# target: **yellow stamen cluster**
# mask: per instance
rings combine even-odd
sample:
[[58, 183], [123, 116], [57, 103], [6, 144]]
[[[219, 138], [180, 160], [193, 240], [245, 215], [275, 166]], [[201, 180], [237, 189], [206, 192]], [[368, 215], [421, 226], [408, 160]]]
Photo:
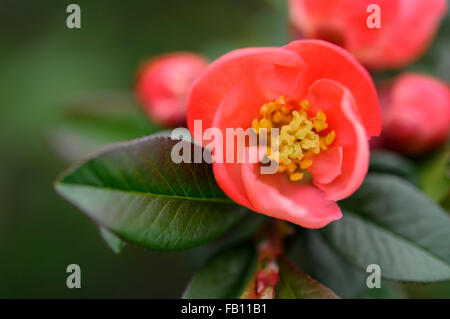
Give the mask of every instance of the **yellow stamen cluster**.
[[[303, 179], [305, 170], [313, 164], [312, 156], [328, 149], [328, 146], [332, 144], [336, 136], [335, 131], [323, 132], [328, 129], [328, 125], [326, 121], [326, 115], [320, 110], [314, 115], [311, 114], [311, 104], [306, 100], [302, 100], [299, 105], [287, 104], [283, 96], [276, 100], [265, 104], [260, 108], [261, 119], [255, 118], [252, 122], [252, 127], [258, 135], [262, 128], [267, 129], [269, 136], [267, 154], [270, 159], [279, 162], [278, 172], [286, 172], [289, 176], [291, 181], [295, 182]], [[272, 128], [277, 128], [280, 130], [277, 138], [271, 136], [270, 132]]]

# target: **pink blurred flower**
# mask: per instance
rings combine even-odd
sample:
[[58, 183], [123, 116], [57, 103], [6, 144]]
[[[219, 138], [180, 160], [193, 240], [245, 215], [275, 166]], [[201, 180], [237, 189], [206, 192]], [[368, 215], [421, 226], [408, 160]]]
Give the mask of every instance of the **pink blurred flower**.
[[379, 89], [379, 94], [383, 115], [383, 130], [380, 138], [383, 146], [403, 152], [410, 155], [417, 155], [429, 151], [445, 142], [449, 135], [450, 131], [450, 92], [448, 84], [441, 82], [438, 80], [425, 75], [410, 73], [406, 73], [382, 84]]
[[[371, 69], [394, 68], [404, 66], [413, 62], [425, 52], [433, 38], [441, 19], [445, 14], [447, 5], [445, 0], [290, 0], [290, 17], [293, 27], [305, 38], [319, 38], [339, 45], [349, 50], [362, 63]], [[367, 7], [371, 4], [376, 4], [380, 7], [381, 28], [369, 28], [366, 21], [373, 11], [367, 12]]]
[[195, 80], [208, 64], [207, 60], [201, 56], [192, 53], [184, 52], [175, 52], [154, 58], [143, 64], [138, 71], [135, 92], [139, 101], [151, 119], [166, 126], [172, 127], [184, 124], [186, 119], [187, 97], [192, 85]]

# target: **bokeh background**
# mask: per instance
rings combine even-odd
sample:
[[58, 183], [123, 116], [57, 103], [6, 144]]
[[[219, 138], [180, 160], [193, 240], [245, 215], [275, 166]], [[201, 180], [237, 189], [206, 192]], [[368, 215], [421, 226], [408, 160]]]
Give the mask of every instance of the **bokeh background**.
[[[210, 254], [210, 247], [204, 247], [182, 252], [151, 252], [127, 246], [121, 254], [115, 255], [102, 240], [97, 228], [88, 218], [57, 196], [52, 187], [53, 180], [71, 161], [105, 143], [149, 133], [157, 129], [148, 123], [135, 105], [131, 95], [135, 71], [140, 63], [152, 56], [173, 51], [185, 50], [201, 53], [213, 59], [235, 48], [251, 46], [281, 46], [289, 41], [286, 3], [281, 0], [153, 0], [128, 2], [116, 0], [76, 1], [48, 1], [0, 0], [0, 285], [0, 298], [55, 298], [179, 297], [190, 278]], [[429, 52], [407, 70], [423, 71], [450, 82], [450, 19], [447, 15]], [[399, 294], [363, 293], [361, 297], [449, 297], [450, 283], [402, 286]], [[67, 113], [75, 105], [91, 110], [99, 106], [98, 115], [116, 107], [130, 116], [114, 116], [101, 123], [86, 117], [76, 123], [67, 119]], [[82, 289], [66, 288], [66, 266], [72, 263], [80, 264], [82, 272]], [[73, 2], [81, 6], [82, 29], [67, 29], [66, 24], [66, 6]], [[111, 133], [107, 130], [112, 126], [122, 126], [123, 133]], [[391, 76], [393, 72], [375, 74], [376, 80]], [[136, 116], [144, 122], [130, 130]], [[81, 137], [72, 133], [81, 127], [86, 135]]]

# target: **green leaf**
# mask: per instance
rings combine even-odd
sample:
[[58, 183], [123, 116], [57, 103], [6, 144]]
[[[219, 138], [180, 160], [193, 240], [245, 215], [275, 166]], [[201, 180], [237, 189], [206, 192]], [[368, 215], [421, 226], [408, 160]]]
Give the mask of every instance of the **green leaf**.
[[280, 280], [276, 287], [276, 293], [275, 295], [277, 299], [335, 299], [340, 298], [331, 290], [304, 273], [294, 266], [285, 258], [281, 258], [279, 264], [279, 272]]
[[369, 170], [372, 172], [393, 174], [403, 178], [417, 185], [418, 183], [416, 175], [416, 168], [414, 162], [398, 154], [392, 152], [378, 150], [371, 153]]
[[178, 143], [193, 154], [197, 151], [202, 151], [201, 147], [186, 141], [172, 140], [168, 137], [151, 136], [129, 142], [115, 144], [88, 160], [69, 169], [55, 183], [55, 188], [58, 193], [76, 206], [101, 225], [106, 227], [126, 241], [152, 250], [177, 250], [197, 246], [221, 236], [243, 217], [245, 209], [233, 203], [220, 189], [215, 182], [211, 164], [204, 163], [174, 163], [171, 158], [172, 147]]
[[394, 282], [385, 280], [381, 280], [381, 288], [370, 288], [366, 287], [366, 288], [358, 297], [358, 299], [406, 299], [407, 295], [402, 286], [403, 284], [398, 282]]
[[442, 281], [450, 279], [450, 218], [439, 206], [412, 185], [397, 177], [389, 175], [369, 174], [361, 188], [350, 198], [340, 203], [343, 208], [343, 218], [331, 224], [322, 230], [328, 243], [350, 262], [365, 271], [369, 264], [378, 264], [381, 268], [381, 274], [383, 278], [403, 281], [424, 282]]
[[449, 299], [450, 284], [450, 280], [445, 282], [441, 282], [423, 285], [411, 284], [403, 284], [403, 287], [407, 294], [407, 297], [413, 299]]
[[312, 276], [331, 289], [343, 298], [354, 298], [358, 296], [366, 286], [366, 275], [361, 271], [346, 261], [329, 246], [323, 238], [322, 234], [317, 230], [308, 230], [304, 239], [307, 246], [307, 256], [304, 256], [311, 265], [309, 269], [300, 267], [305, 271], [312, 275]]
[[255, 273], [257, 264], [257, 260], [256, 251], [251, 243], [237, 246], [224, 250], [210, 260], [193, 278], [183, 295], [183, 298], [193, 299], [206, 298], [240, 298], [246, 287]]
[[101, 235], [104, 240], [113, 252], [117, 254], [120, 253], [126, 244], [126, 243], [114, 234], [105, 228], [100, 226], [99, 229]]
[[425, 193], [438, 203], [442, 202], [450, 197], [450, 145], [447, 145], [424, 164], [420, 170], [421, 186]]

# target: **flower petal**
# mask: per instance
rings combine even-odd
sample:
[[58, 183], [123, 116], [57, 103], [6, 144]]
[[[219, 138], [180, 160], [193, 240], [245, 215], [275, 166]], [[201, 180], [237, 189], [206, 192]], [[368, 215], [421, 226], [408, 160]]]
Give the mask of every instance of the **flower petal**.
[[[251, 123], [252, 118], [255, 117], [254, 112], [258, 112], [259, 107], [253, 110], [245, 106], [256, 104], [253, 100], [256, 96], [245, 94], [248, 92], [245, 85], [235, 85], [226, 93], [215, 114], [212, 124], [212, 126], [222, 132], [223, 141], [222, 150], [223, 157], [221, 162], [215, 161], [213, 164], [213, 169], [216, 180], [223, 191], [233, 200], [241, 205], [253, 210], [253, 206], [247, 198], [245, 188], [241, 176], [241, 164], [237, 162], [238, 154], [244, 155], [246, 160], [248, 154], [245, 148], [238, 149], [238, 143], [234, 140], [232, 145], [227, 139], [226, 128], [233, 129], [241, 127], [242, 123]], [[227, 160], [230, 155], [232, 156], [232, 161]]]
[[[328, 199], [339, 200], [347, 197], [353, 193], [362, 183], [368, 169], [369, 157], [369, 150], [368, 143], [364, 128], [354, 111], [354, 100], [350, 92], [343, 86], [337, 82], [332, 80], [323, 79], [317, 81], [309, 88], [309, 92], [307, 96], [311, 103], [313, 113], [322, 110], [326, 114], [329, 127], [336, 131], [336, 137], [332, 145], [335, 147], [342, 147], [342, 163], [341, 174], [328, 183], [322, 183], [317, 180], [314, 181], [317, 186], [326, 192]], [[334, 171], [337, 164], [331, 164], [330, 169]], [[323, 169], [329, 169], [325, 165]]]
[[194, 125], [194, 120], [202, 120], [203, 128], [211, 127], [216, 113], [226, 94], [234, 87], [244, 87], [248, 98], [245, 107], [241, 104], [237, 105], [228, 104], [228, 108], [232, 108], [231, 112], [241, 112], [235, 127], [248, 128], [251, 123], [250, 116], [256, 116], [261, 105], [271, 99], [277, 98], [282, 94], [286, 94], [296, 88], [301, 69], [304, 68], [304, 63], [300, 57], [293, 52], [277, 48], [251, 48], [237, 50], [225, 55], [209, 65], [194, 85], [189, 98], [188, 107], [188, 126], [192, 133]]
[[244, 183], [247, 195], [253, 206], [255, 211], [275, 218], [282, 219], [307, 228], [320, 228], [325, 226], [332, 221], [341, 218], [342, 214], [339, 207], [335, 201], [327, 200], [324, 192], [317, 188], [311, 185], [292, 183], [285, 174], [271, 174], [261, 175], [257, 164], [242, 164], [241, 168], [242, 172], [242, 179]]
[[305, 62], [308, 67], [307, 74], [304, 78], [304, 85], [308, 86], [317, 80], [322, 79], [329, 79], [337, 82], [349, 89], [355, 100], [357, 111], [366, 130], [368, 136], [378, 136], [381, 130], [381, 112], [378, 104], [376, 91], [371, 78], [367, 71], [361, 66], [351, 54], [339, 47], [327, 42], [319, 40], [301, 40], [292, 42], [283, 48], [297, 52]]
[[255, 209], [249, 200], [246, 195], [246, 191], [241, 175], [241, 168], [242, 164], [236, 163], [219, 163], [215, 162], [213, 165], [213, 170], [214, 176], [219, 186], [224, 192], [228, 196], [235, 202], [252, 210], [256, 210]]
[[308, 169], [312, 174], [314, 178], [314, 183], [319, 185], [322, 184], [328, 184], [341, 174], [342, 170], [343, 152], [343, 147], [330, 147], [329, 149], [318, 154], [314, 157], [312, 165]]

